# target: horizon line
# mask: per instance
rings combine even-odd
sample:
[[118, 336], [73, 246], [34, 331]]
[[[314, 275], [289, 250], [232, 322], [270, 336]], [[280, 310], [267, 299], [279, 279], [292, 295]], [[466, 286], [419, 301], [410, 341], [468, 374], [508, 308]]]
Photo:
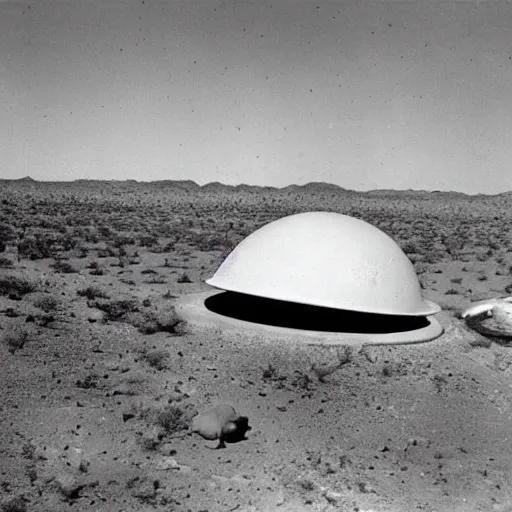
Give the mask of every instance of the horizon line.
[[41, 180], [33, 178], [29, 175], [21, 178], [0, 178], [0, 181], [17, 182], [31, 182], [44, 184], [59, 183], [91, 182], [106, 183], [129, 183], [146, 184], [166, 182], [175, 183], [182, 183], [187, 182], [193, 184], [199, 188], [203, 188], [209, 185], [219, 185], [228, 188], [253, 187], [254, 188], [269, 188], [277, 190], [283, 190], [292, 187], [298, 187], [303, 188], [313, 185], [324, 185], [337, 188], [343, 191], [359, 193], [384, 192], [394, 192], [401, 193], [405, 192], [426, 193], [456, 194], [471, 197], [480, 196], [493, 197], [511, 193], [512, 191], [508, 190], [492, 194], [480, 192], [472, 194], [451, 189], [447, 190], [435, 189], [406, 189], [378, 188], [362, 190], [346, 188], [340, 185], [334, 183], [321, 181], [312, 181], [302, 184], [292, 183], [280, 187], [272, 185], [257, 185], [245, 183], [241, 183], [234, 185], [224, 183], [217, 181], [207, 182], [202, 185], [191, 179], [170, 179], [148, 180], [139, 180], [132, 178], [128, 178], [121, 180], [115, 179], [78, 178], [71, 180]]

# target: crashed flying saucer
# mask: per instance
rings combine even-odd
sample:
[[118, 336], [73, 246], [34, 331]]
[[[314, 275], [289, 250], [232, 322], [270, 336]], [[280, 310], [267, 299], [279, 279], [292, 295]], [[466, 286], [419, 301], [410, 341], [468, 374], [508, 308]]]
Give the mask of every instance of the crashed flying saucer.
[[[346, 323], [351, 312], [363, 322], [356, 333], [351, 325], [350, 333], [351, 339], [360, 335], [366, 341], [378, 343], [384, 339], [386, 343], [403, 343], [432, 340], [443, 332], [441, 325], [431, 316], [441, 311], [439, 306], [423, 297], [421, 287], [412, 263], [394, 240], [373, 225], [350, 216], [328, 212], [309, 212], [288, 216], [267, 224], [246, 237], [226, 258], [215, 273], [206, 283], [231, 294], [230, 304], [243, 304], [243, 296], [268, 300], [253, 306], [264, 314], [265, 305], [277, 312], [276, 304], [295, 305], [302, 308], [300, 315], [309, 314], [321, 318], [327, 318], [319, 310], [330, 310], [330, 318], [336, 315]], [[423, 321], [410, 329], [401, 328], [397, 323], [408, 317], [415, 317]], [[372, 322], [381, 322], [383, 315], [387, 316], [385, 333], [370, 327]], [[248, 323], [246, 314], [239, 311], [233, 317], [238, 322]], [[214, 313], [230, 316], [219, 306]], [[388, 328], [396, 318], [396, 332]], [[343, 333], [336, 332], [342, 344]], [[291, 311], [288, 306], [279, 311]], [[233, 301], [233, 294], [240, 298]], [[221, 302], [209, 300], [211, 304]], [[269, 324], [266, 319], [259, 322]]]

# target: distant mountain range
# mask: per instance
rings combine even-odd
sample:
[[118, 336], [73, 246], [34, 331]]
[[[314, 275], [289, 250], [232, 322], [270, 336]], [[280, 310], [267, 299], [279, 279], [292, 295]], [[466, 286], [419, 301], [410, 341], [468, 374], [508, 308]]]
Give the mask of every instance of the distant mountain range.
[[18, 183], [36, 186], [38, 184], [61, 184], [65, 185], [80, 184], [85, 184], [89, 186], [109, 184], [132, 186], [136, 185], [146, 187], [168, 188], [190, 193], [199, 192], [222, 194], [227, 194], [235, 192], [256, 193], [266, 192], [271, 193], [302, 193], [320, 195], [345, 195], [383, 198], [436, 199], [453, 199], [495, 197], [512, 199], [512, 191], [495, 194], [480, 194], [472, 195], [454, 191], [441, 191], [380, 189], [365, 191], [350, 190], [334, 184], [322, 182], [312, 182], [302, 185], [291, 185], [281, 188], [266, 186], [259, 186], [243, 184], [237, 185], [228, 185], [218, 182], [213, 182], [201, 185], [191, 180], [162, 180], [146, 182], [131, 179], [125, 180], [94, 180], [82, 179], [66, 182], [54, 182], [38, 181], [29, 176], [13, 180], [4, 180], [0, 179], [0, 183]]

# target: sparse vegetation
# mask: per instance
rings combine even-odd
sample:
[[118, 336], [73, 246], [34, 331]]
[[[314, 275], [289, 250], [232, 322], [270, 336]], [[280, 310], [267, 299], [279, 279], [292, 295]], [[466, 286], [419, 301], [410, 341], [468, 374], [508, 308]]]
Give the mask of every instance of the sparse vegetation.
[[77, 290], [77, 294], [82, 297], [86, 297], [88, 300], [101, 299], [107, 299], [109, 298], [107, 293], [99, 288], [94, 286], [88, 286], [88, 287]]
[[10, 353], [13, 354], [17, 351], [23, 349], [29, 338], [29, 332], [25, 329], [21, 327], [17, 327], [8, 332], [4, 333], [2, 337], [2, 342], [7, 346]]
[[23, 496], [18, 496], [9, 499], [5, 501], [0, 505], [2, 512], [27, 512], [28, 510], [27, 504], [30, 502]]
[[4, 269], [8, 269], [13, 268], [14, 264], [12, 260], [9, 258], [5, 257], [1, 256], [3, 257], [0, 257], [0, 268]]
[[183, 273], [178, 277], [177, 282], [180, 283], [192, 283], [191, 279], [189, 277], [186, 273]]
[[143, 353], [142, 357], [150, 366], [160, 371], [168, 368], [168, 360], [171, 354], [166, 350], [154, 350], [148, 351]]
[[183, 430], [188, 430], [188, 424], [184, 412], [179, 406], [170, 405], [162, 411], [158, 413], [157, 418], [157, 424], [164, 429], [166, 434], [173, 434]]
[[34, 306], [42, 310], [47, 313], [57, 310], [60, 304], [60, 302], [55, 296], [51, 295], [46, 295], [41, 297], [34, 301]]
[[0, 295], [18, 298], [20, 298], [27, 294], [37, 291], [37, 286], [34, 282], [12, 275], [8, 276], [0, 277]]
[[57, 260], [51, 265], [55, 272], [60, 273], [66, 274], [77, 273], [78, 271], [71, 263], [58, 259], [60, 260]]
[[[268, 452], [266, 429], [270, 424], [272, 450], [284, 454], [286, 468], [270, 475], [289, 488], [283, 500], [298, 498], [313, 509], [366, 510], [372, 498], [378, 508], [381, 489], [389, 507], [389, 487], [405, 488], [407, 466], [415, 482], [435, 482], [439, 490], [462, 495], [471, 479], [470, 467], [466, 473], [463, 493], [449, 477], [435, 475], [439, 450], [452, 445], [447, 422], [464, 412], [457, 405], [491, 400], [497, 410], [507, 405], [494, 390], [500, 386], [491, 370], [505, 378], [511, 371], [510, 357], [500, 341], [473, 334], [453, 314], [485, 292], [489, 296], [501, 289], [512, 295], [512, 226], [507, 198], [413, 199], [402, 201], [377, 196], [333, 192], [322, 195], [270, 189], [265, 195], [234, 190], [218, 196], [203, 191], [199, 196], [166, 185], [107, 183], [100, 185], [6, 185], [0, 192], [0, 275], [0, 343], [10, 366], [6, 381], [5, 422], [15, 441], [13, 453], [23, 466], [13, 479], [7, 471], [0, 485], [5, 497], [0, 509], [11, 511], [45, 508], [38, 495], [41, 491], [47, 507], [53, 506], [53, 491], [64, 506], [145, 508], [159, 507], [193, 509], [244, 507], [245, 471], [241, 465], [247, 448], [251, 466], [265, 465]], [[392, 236], [413, 263], [428, 298], [443, 304], [446, 322], [456, 330], [445, 329], [449, 342], [407, 348], [378, 347], [355, 353], [322, 349], [323, 357], [307, 359], [286, 348], [243, 352], [243, 336], [233, 346], [224, 331], [195, 332], [193, 325], [183, 338], [170, 338], [184, 333], [186, 326], [172, 305], [177, 296], [201, 289], [199, 285], [244, 237], [262, 225], [289, 214], [321, 208], [366, 220]], [[202, 408], [239, 385], [244, 391], [233, 395], [255, 420], [258, 430], [244, 443], [217, 454], [207, 452], [202, 440], [188, 435], [192, 404]], [[428, 428], [442, 424], [430, 448], [402, 450], [402, 437], [426, 432], [419, 415], [426, 411], [415, 392], [440, 393], [428, 405]], [[80, 496], [81, 479], [96, 478], [103, 464], [116, 472], [114, 482]], [[22, 435], [32, 427], [18, 428], [15, 417], [26, 418], [35, 403], [38, 410], [31, 437], [41, 443], [38, 447]], [[480, 454], [488, 453], [487, 446], [503, 441], [471, 433]], [[76, 447], [102, 446], [90, 468]], [[59, 461], [65, 474], [44, 486], [49, 464]], [[198, 485], [202, 464], [209, 474], [235, 476], [229, 480], [209, 478], [205, 491]], [[222, 501], [194, 502], [194, 497], [211, 491], [222, 493]], [[256, 473], [250, 488], [255, 497], [267, 491]], [[408, 505], [437, 509], [442, 497], [427, 505], [407, 496]], [[456, 368], [457, 351], [470, 353], [471, 360]], [[492, 463], [486, 456], [484, 478], [493, 480]], [[12, 497], [22, 490], [24, 481], [31, 502]], [[382, 437], [366, 439], [368, 429], [376, 427]], [[124, 461], [132, 468], [139, 476], [126, 478]], [[484, 409], [494, 423], [501, 421], [491, 407]], [[109, 485], [115, 488], [117, 503], [110, 502]], [[4, 462], [8, 465], [17, 462], [6, 450]], [[313, 448], [304, 457], [303, 439]], [[229, 358], [237, 346], [236, 365]], [[449, 358], [444, 358], [443, 347], [449, 347]], [[403, 423], [403, 432], [392, 431]], [[473, 379], [471, 367], [480, 373]], [[411, 360], [400, 354], [411, 352]]]
[[128, 314], [133, 312], [137, 312], [139, 309], [136, 301], [132, 299], [123, 299], [119, 300], [111, 299], [97, 299], [89, 303], [90, 307], [95, 307], [106, 313], [105, 320], [110, 321], [119, 321]]

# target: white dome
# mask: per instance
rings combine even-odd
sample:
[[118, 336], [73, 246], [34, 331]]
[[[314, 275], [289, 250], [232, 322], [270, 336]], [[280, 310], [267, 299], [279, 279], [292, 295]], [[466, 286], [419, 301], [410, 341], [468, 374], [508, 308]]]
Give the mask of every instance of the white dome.
[[412, 264], [394, 240], [377, 228], [361, 220], [341, 214], [326, 212], [310, 212], [288, 216], [268, 224], [257, 230], [237, 245], [220, 266], [212, 278], [206, 281], [211, 286], [225, 290], [278, 300], [325, 307], [373, 313], [412, 316], [427, 316], [440, 312], [440, 307], [422, 297], [420, 285]]

